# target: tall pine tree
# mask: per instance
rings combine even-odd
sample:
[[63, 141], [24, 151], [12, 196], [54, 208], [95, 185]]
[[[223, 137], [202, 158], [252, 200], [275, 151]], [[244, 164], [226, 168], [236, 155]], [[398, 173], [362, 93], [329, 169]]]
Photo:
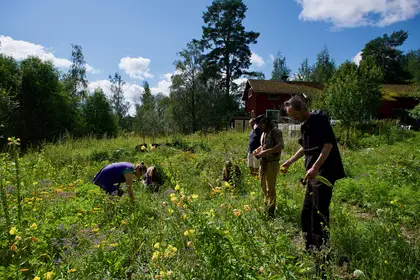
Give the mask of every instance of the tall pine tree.
[[283, 77], [288, 76], [290, 75], [291, 71], [287, 66], [286, 59], [285, 57], [281, 55], [281, 52], [278, 52], [277, 56], [274, 60], [273, 63], [273, 67], [271, 80], [275, 80], [280, 81]]
[[205, 69], [207, 75], [213, 78], [221, 78], [224, 84], [225, 96], [229, 99], [232, 81], [241, 77], [251, 64], [250, 60], [251, 54], [249, 44], [256, 44], [259, 33], [251, 31], [246, 31], [243, 22], [247, 8], [242, 0], [214, 0], [211, 5], [207, 7], [207, 11], [203, 15], [205, 25], [202, 28], [203, 32], [201, 42], [205, 50], [208, 51], [205, 55], [206, 66]]
[[118, 118], [118, 122], [120, 127], [123, 127], [123, 119], [127, 114], [130, 106], [129, 102], [126, 102], [125, 99], [124, 94], [123, 87], [125, 84], [121, 76], [117, 71], [112, 77], [110, 74], [109, 78], [111, 85], [111, 104], [114, 111]]
[[315, 82], [322, 83], [327, 83], [331, 78], [335, 72], [336, 68], [334, 59], [332, 59], [330, 55], [327, 47], [325, 46], [323, 50], [317, 55], [317, 61], [316, 63], [313, 67], [313, 71], [311, 76], [311, 80]]

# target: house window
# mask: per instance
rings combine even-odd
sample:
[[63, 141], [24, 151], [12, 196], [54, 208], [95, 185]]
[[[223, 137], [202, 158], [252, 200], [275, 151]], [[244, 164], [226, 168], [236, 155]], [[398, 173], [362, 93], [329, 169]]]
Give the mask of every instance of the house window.
[[252, 97], [252, 89], [251, 87], [248, 91], [248, 98]]
[[269, 94], [268, 97], [269, 100], [279, 100], [279, 97], [281, 96], [274, 94]]
[[266, 110], [266, 117], [271, 119], [278, 120], [280, 112], [279, 110]]

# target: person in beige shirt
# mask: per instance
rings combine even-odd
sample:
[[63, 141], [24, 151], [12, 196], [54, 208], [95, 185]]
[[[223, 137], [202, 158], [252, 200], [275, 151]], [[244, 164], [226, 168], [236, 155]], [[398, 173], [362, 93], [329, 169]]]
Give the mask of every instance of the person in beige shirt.
[[261, 138], [261, 146], [253, 152], [254, 157], [261, 159], [260, 168], [260, 182], [263, 193], [266, 212], [270, 218], [274, 218], [276, 205], [276, 183], [280, 165], [280, 158], [281, 152], [284, 148], [284, 143], [281, 130], [277, 128], [271, 120], [262, 115], [261, 115], [256, 118], [256, 124], [258, 127], [263, 132]]

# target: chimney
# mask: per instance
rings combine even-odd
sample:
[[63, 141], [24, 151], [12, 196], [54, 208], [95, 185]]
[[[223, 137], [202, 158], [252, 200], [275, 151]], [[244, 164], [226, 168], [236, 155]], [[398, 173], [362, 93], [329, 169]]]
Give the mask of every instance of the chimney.
[[284, 75], [286, 76], [282, 76], [281, 79], [282, 82], [287, 82], [289, 77], [290, 76]]

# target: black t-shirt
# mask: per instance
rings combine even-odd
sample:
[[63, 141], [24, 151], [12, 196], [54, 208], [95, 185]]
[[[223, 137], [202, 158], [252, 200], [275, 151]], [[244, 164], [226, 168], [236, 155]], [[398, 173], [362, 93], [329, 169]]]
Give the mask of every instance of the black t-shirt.
[[320, 175], [326, 178], [332, 183], [340, 179], [345, 177], [345, 174], [341, 158], [334, 133], [327, 117], [320, 112], [311, 112], [309, 119], [306, 122], [302, 124], [301, 129], [302, 137], [299, 141], [305, 152], [305, 164], [306, 170], [309, 170], [317, 160], [323, 148], [324, 144], [331, 143], [333, 147], [323, 165], [320, 167], [319, 174]]
[[251, 153], [259, 147], [261, 146], [261, 137], [262, 133], [259, 128], [255, 128], [257, 129], [251, 131], [250, 133], [249, 142], [249, 152]]

